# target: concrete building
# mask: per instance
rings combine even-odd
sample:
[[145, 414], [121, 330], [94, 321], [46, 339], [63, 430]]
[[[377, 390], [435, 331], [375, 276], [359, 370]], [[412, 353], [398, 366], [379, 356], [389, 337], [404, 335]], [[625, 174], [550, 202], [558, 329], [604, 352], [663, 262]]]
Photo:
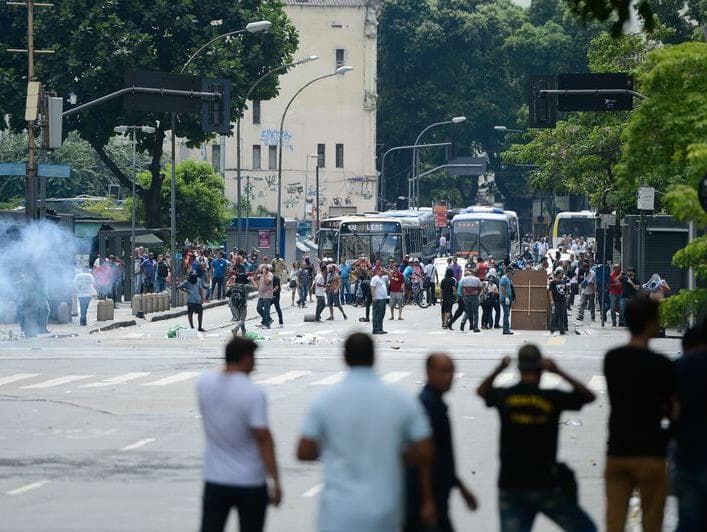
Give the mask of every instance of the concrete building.
[[[321, 218], [347, 210], [374, 210], [377, 182], [376, 162], [376, 112], [377, 22], [382, 0], [284, 0], [285, 11], [299, 33], [299, 47], [294, 59], [316, 54], [320, 59], [296, 67], [280, 77], [280, 93], [276, 99], [261, 102], [251, 101], [241, 123], [241, 141], [242, 195], [250, 198], [253, 211], [261, 206], [272, 212], [277, 211], [277, 163], [278, 143], [283, 140], [282, 181], [282, 213], [284, 217], [314, 218], [316, 193], [315, 170], [319, 163], [319, 188], [320, 214]], [[226, 198], [234, 204], [236, 196], [236, 138], [232, 136], [204, 147], [201, 151], [189, 150], [188, 156], [207, 159], [224, 175]], [[279, 129], [284, 108], [296, 92], [314, 78], [333, 72], [342, 65], [353, 66], [353, 71], [318, 81], [303, 91], [289, 107], [281, 136]], [[183, 148], [178, 155], [187, 156]]]

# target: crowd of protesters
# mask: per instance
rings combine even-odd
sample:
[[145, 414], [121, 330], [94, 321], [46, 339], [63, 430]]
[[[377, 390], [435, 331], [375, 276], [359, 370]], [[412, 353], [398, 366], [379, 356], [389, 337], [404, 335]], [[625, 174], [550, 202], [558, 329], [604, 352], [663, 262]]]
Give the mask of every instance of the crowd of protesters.
[[[454, 359], [443, 353], [432, 353], [424, 363], [428, 381], [416, 399], [384, 383], [373, 370], [375, 362], [373, 338], [360, 332], [346, 338], [343, 357], [349, 369], [348, 376], [319, 395], [305, 412], [295, 453], [300, 461], [322, 461], [324, 482], [319, 501], [318, 531], [454, 531], [449, 512], [449, 494], [456, 488], [471, 511], [480, 503], [457, 473], [451, 422], [444, 396], [454, 384]], [[674, 362], [650, 349], [649, 344], [659, 328], [659, 303], [643, 293], [626, 304], [624, 316], [631, 335], [628, 343], [605, 354], [603, 367], [609, 398], [608, 441], [604, 457], [604, 481], [606, 501], [603, 530], [624, 532], [634, 489], [640, 494], [642, 528], [647, 532], [661, 532], [671, 472], [679, 509], [679, 531], [703, 531], [707, 525], [707, 490], [706, 479], [707, 419], [707, 325], [703, 323], [684, 334], [682, 357]], [[597, 531], [597, 525], [579, 503], [579, 483], [571, 465], [557, 460], [561, 412], [579, 410], [596, 399], [593, 392], [530, 344], [524, 344], [516, 355], [520, 381], [507, 387], [493, 385], [499, 375], [511, 365], [511, 357], [504, 357], [476, 389], [486, 406], [498, 410], [500, 422], [498, 492], [499, 521], [502, 532], [531, 530], [538, 514], [543, 514], [565, 531]], [[248, 376], [255, 369], [257, 343], [237, 337], [226, 346], [224, 371], [205, 373], [198, 382], [198, 396], [206, 438], [201, 532], [223, 531], [231, 508], [237, 508], [241, 532], [263, 531], [268, 503], [279, 505], [283, 495], [265, 394]], [[553, 373], [569, 385], [570, 391], [539, 387], [544, 372]]]

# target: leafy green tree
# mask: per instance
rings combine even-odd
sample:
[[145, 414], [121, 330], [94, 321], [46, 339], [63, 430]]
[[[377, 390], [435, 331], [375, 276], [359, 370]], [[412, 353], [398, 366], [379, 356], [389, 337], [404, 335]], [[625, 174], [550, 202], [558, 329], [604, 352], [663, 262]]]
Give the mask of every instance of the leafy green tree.
[[[210, 242], [219, 241], [224, 235], [228, 217], [228, 203], [223, 194], [223, 180], [219, 174], [215, 172], [210, 164], [204, 161], [186, 160], [176, 166], [177, 220], [177, 238], [181, 241], [188, 239]], [[168, 227], [170, 218], [169, 213], [170, 179], [163, 179], [161, 209], [158, 225], [151, 226], [146, 222], [147, 227]], [[149, 172], [143, 172], [138, 177], [139, 182], [146, 185], [152, 177]], [[144, 212], [141, 207], [137, 212], [140, 219], [145, 219]], [[163, 178], [170, 174], [170, 168], [166, 167], [163, 171]]]
[[[250, 0], [244, 2], [181, 0], [177, 2], [165, 0], [116, 2], [97, 0], [57, 0], [52, 7], [37, 16], [36, 33], [39, 47], [55, 47], [56, 54], [37, 58], [38, 79], [62, 96], [74, 91], [81, 104], [124, 87], [124, 71], [132, 69], [178, 72], [193, 52], [218, 34], [242, 28], [250, 21], [266, 19], [274, 25], [269, 33], [255, 35], [246, 34], [216, 43], [192, 63], [188, 72], [209, 77], [227, 77], [233, 82], [232, 121], [241, 112], [245, 103], [241, 98], [249, 85], [263, 72], [290, 60], [297, 46], [297, 35], [278, 1]], [[70, 117], [63, 122], [65, 131], [77, 130], [91, 144], [104, 164], [124, 186], [130, 186], [131, 179], [112, 158], [106, 147], [116, 125], [149, 123], [156, 126], [155, 135], [138, 134], [139, 150], [150, 153], [150, 180], [143, 182], [139, 194], [144, 203], [148, 226], [157, 226], [163, 208], [161, 204], [164, 175], [161, 165], [167, 130], [171, 129], [169, 115], [162, 113], [141, 113], [124, 111], [119, 98]], [[3, 52], [7, 46], [18, 46], [18, 36], [24, 28], [23, 17], [17, 14], [8, 15], [3, 4], [0, 20], [7, 22], [0, 34], [0, 96], [11, 94], [16, 96], [0, 100], [0, 116], [9, 112], [14, 130], [22, 129], [24, 98], [17, 88], [24, 86], [24, 58]], [[176, 134], [197, 145], [207, 139], [195, 116], [179, 115]], [[273, 76], [260, 87], [258, 98], [267, 99], [277, 95], [277, 77]], [[209, 21], [222, 19], [222, 26], [212, 26]]]

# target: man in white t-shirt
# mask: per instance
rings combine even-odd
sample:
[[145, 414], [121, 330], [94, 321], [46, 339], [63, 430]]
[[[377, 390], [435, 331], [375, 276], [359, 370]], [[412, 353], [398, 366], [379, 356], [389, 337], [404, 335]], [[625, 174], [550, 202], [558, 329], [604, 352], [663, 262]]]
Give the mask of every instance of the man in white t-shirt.
[[326, 306], [326, 281], [327, 267], [326, 263], [321, 263], [319, 272], [318, 272], [314, 280], [313, 290], [316, 300], [315, 321], [317, 322], [321, 321], [321, 314]]
[[387, 270], [380, 268], [371, 279], [370, 286], [372, 296], [373, 306], [372, 334], [386, 334], [387, 332], [383, 330], [383, 322], [385, 315], [386, 305], [388, 294], [386, 282], [382, 277], [387, 276]]
[[[205, 482], [202, 507], [201, 532], [223, 532], [231, 508], [237, 508], [241, 532], [261, 532], [264, 528], [266, 510], [268, 502], [278, 506], [282, 497], [273, 439], [268, 427], [267, 407], [265, 393], [249, 379], [249, 375], [254, 369], [254, 355], [257, 345], [252, 340], [238, 337], [231, 340], [225, 349], [225, 367], [223, 371], [202, 373], [197, 384], [198, 400], [206, 437], [203, 473]], [[266, 482], [266, 475], [270, 477], [273, 484], [269, 494]]]
[[95, 279], [92, 274], [89, 273], [87, 268], [83, 268], [81, 272], [74, 277], [73, 284], [74, 291], [80, 306], [80, 325], [83, 326], [87, 325], [87, 311], [94, 292]]

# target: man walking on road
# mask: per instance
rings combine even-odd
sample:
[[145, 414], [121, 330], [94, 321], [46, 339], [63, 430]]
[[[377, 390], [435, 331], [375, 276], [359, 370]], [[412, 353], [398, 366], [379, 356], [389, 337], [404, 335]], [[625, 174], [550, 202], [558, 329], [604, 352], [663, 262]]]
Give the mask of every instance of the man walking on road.
[[515, 298], [515, 291], [513, 285], [512, 278], [514, 271], [514, 267], [508, 264], [506, 271], [500, 280], [499, 287], [499, 296], [503, 313], [503, 335], [512, 335], [513, 333], [510, 328], [511, 316], [511, 308]]
[[370, 287], [373, 303], [372, 334], [388, 334], [383, 329], [383, 321], [385, 316], [386, 302], [388, 295], [386, 285], [382, 277], [388, 273], [385, 269], [380, 268], [370, 280]]
[[[435, 457], [430, 474], [434, 498], [437, 511], [437, 531], [442, 532], [453, 532], [454, 528], [448, 515], [449, 505], [449, 496], [453, 488], [457, 487], [468, 508], [473, 512], [477, 507], [476, 498], [457, 476], [450, 421], [447, 412], [447, 405], [443, 400], [443, 395], [450, 390], [454, 379], [454, 364], [451, 358], [444, 354], [432, 354], [426, 360], [427, 383], [418, 397], [426, 412], [432, 428]], [[420, 519], [420, 484], [419, 467], [409, 467], [407, 473], [407, 510], [405, 532], [421, 532], [426, 529]]]
[[596, 286], [596, 273], [591, 269], [589, 261], [585, 261], [582, 267], [583, 269], [583, 279], [581, 280], [579, 288], [581, 296], [580, 301], [580, 306], [577, 318], [581, 322], [584, 318], [584, 312], [587, 307], [589, 307], [591, 317], [591, 321], [595, 321], [595, 308]]
[[197, 314], [198, 322], [198, 331], [205, 332], [203, 328], [203, 305], [206, 291], [208, 291], [208, 286], [203, 283], [202, 279], [198, 277], [197, 273], [192, 271], [187, 279], [178, 286], [178, 290], [181, 290], [187, 293], [187, 315], [190, 328], [194, 329], [193, 314]]
[[74, 278], [73, 283], [74, 291], [79, 302], [80, 308], [80, 326], [87, 326], [87, 311], [94, 292], [95, 278], [88, 272], [88, 268], [84, 267], [81, 273], [78, 273]]
[[[465, 273], [465, 277], [461, 280], [460, 284], [464, 305], [465, 312], [470, 322], [470, 330], [474, 333], [480, 333], [479, 324], [479, 306], [480, 302], [479, 298], [481, 293], [482, 285], [481, 281], [476, 275], [476, 271], [472, 269], [468, 269], [469, 275]], [[463, 330], [464, 319], [459, 329]]]
[[348, 337], [344, 345], [344, 358], [350, 369], [344, 380], [330, 388], [316, 398], [305, 417], [297, 450], [298, 460], [313, 461], [321, 458], [324, 468], [324, 487], [320, 497], [318, 527], [319, 532], [389, 532], [398, 530], [402, 523], [404, 494], [403, 473], [404, 462], [419, 465], [423, 470], [421, 518], [426, 525], [433, 525], [435, 509], [429, 479], [429, 468], [433, 453], [429, 423], [419, 402], [381, 381], [374, 371], [374, 346], [372, 337], [362, 333], [355, 333]]
[[327, 273], [326, 265], [322, 263], [319, 271], [314, 280], [313, 289], [316, 299], [315, 322], [321, 322], [321, 314], [326, 306], [326, 271]]
[[[559, 416], [563, 410], [578, 410], [596, 398], [587, 387], [564, 372], [551, 359], [544, 359], [536, 346], [528, 344], [521, 347], [518, 356], [518, 367], [522, 377], [519, 383], [507, 388], [493, 386], [493, 382], [511, 363], [510, 357], [505, 357], [492, 373], [483, 381], [477, 390], [488, 406], [498, 408], [501, 424], [500, 445], [499, 504], [501, 532], [531, 531], [537, 513], [544, 514], [564, 530], [575, 532], [595, 532], [597, 528], [578, 503], [576, 482], [572, 471], [564, 464], [557, 462]], [[571, 392], [541, 389], [539, 385], [543, 371], [554, 373], [564, 379], [572, 388]]]
[[273, 320], [270, 315], [271, 306], [273, 297], [273, 275], [270, 271], [271, 267], [267, 264], [262, 264], [253, 278], [253, 281], [258, 290], [258, 300], [256, 309], [261, 318], [261, 323], [259, 327], [269, 329]]
[[610, 276], [609, 289], [608, 289], [610, 301], [609, 305], [609, 309], [612, 325], [613, 326], [617, 326], [617, 317], [620, 319], [621, 314], [620, 301], [623, 290], [621, 280], [623, 273], [619, 264], [614, 264]]
[[568, 329], [567, 310], [567, 296], [569, 292], [569, 287], [568, 280], [565, 278], [564, 271], [560, 266], [555, 271], [553, 278], [549, 286], [549, 290], [551, 295], [554, 308], [550, 324], [550, 331], [551, 335], [556, 329], [562, 335], [566, 334]]
[[[266, 398], [262, 390], [248, 378], [255, 366], [254, 355], [257, 345], [251, 339], [233, 338], [226, 347], [224, 371], [203, 373], [197, 384], [199, 405], [206, 437], [203, 472], [205, 484], [203, 494], [201, 532], [223, 532], [231, 509], [237, 508], [240, 532], [262, 532], [264, 527], [267, 504], [279, 505], [282, 496], [273, 439], [269, 429]], [[266, 483], [266, 475], [272, 480], [272, 489], [269, 495]]]
[[636, 297], [627, 305], [625, 318], [632, 337], [628, 344], [610, 351], [605, 355], [604, 368], [610, 405], [608, 446], [605, 473], [606, 495], [606, 528], [608, 532], [624, 532], [629, 502], [635, 488], [639, 490], [642, 509], [642, 523], [644, 532], [658, 532], [662, 530], [665, 501], [668, 489], [666, 458], [669, 432], [667, 426], [673, 415], [675, 388], [675, 366], [667, 357], [649, 350], [649, 341], [659, 330], [659, 304], [647, 297]]
[[390, 316], [390, 320], [394, 320], [394, 316], [395, 308], [398, 307], [398, 320], [402, 320], [402, 310], [405, 303], [404, 287], [404, 277], [396, 267], [389, 272], [389, 303], [391, 315]]
[[227, 260], [224, 257], [224, 253], [220, 250], [216, 259], [211, 262], [212, 273], [211, 294], [213, 299], [223, 299], [224, 295], [224, 283], [226, 271], [229, 264]]

